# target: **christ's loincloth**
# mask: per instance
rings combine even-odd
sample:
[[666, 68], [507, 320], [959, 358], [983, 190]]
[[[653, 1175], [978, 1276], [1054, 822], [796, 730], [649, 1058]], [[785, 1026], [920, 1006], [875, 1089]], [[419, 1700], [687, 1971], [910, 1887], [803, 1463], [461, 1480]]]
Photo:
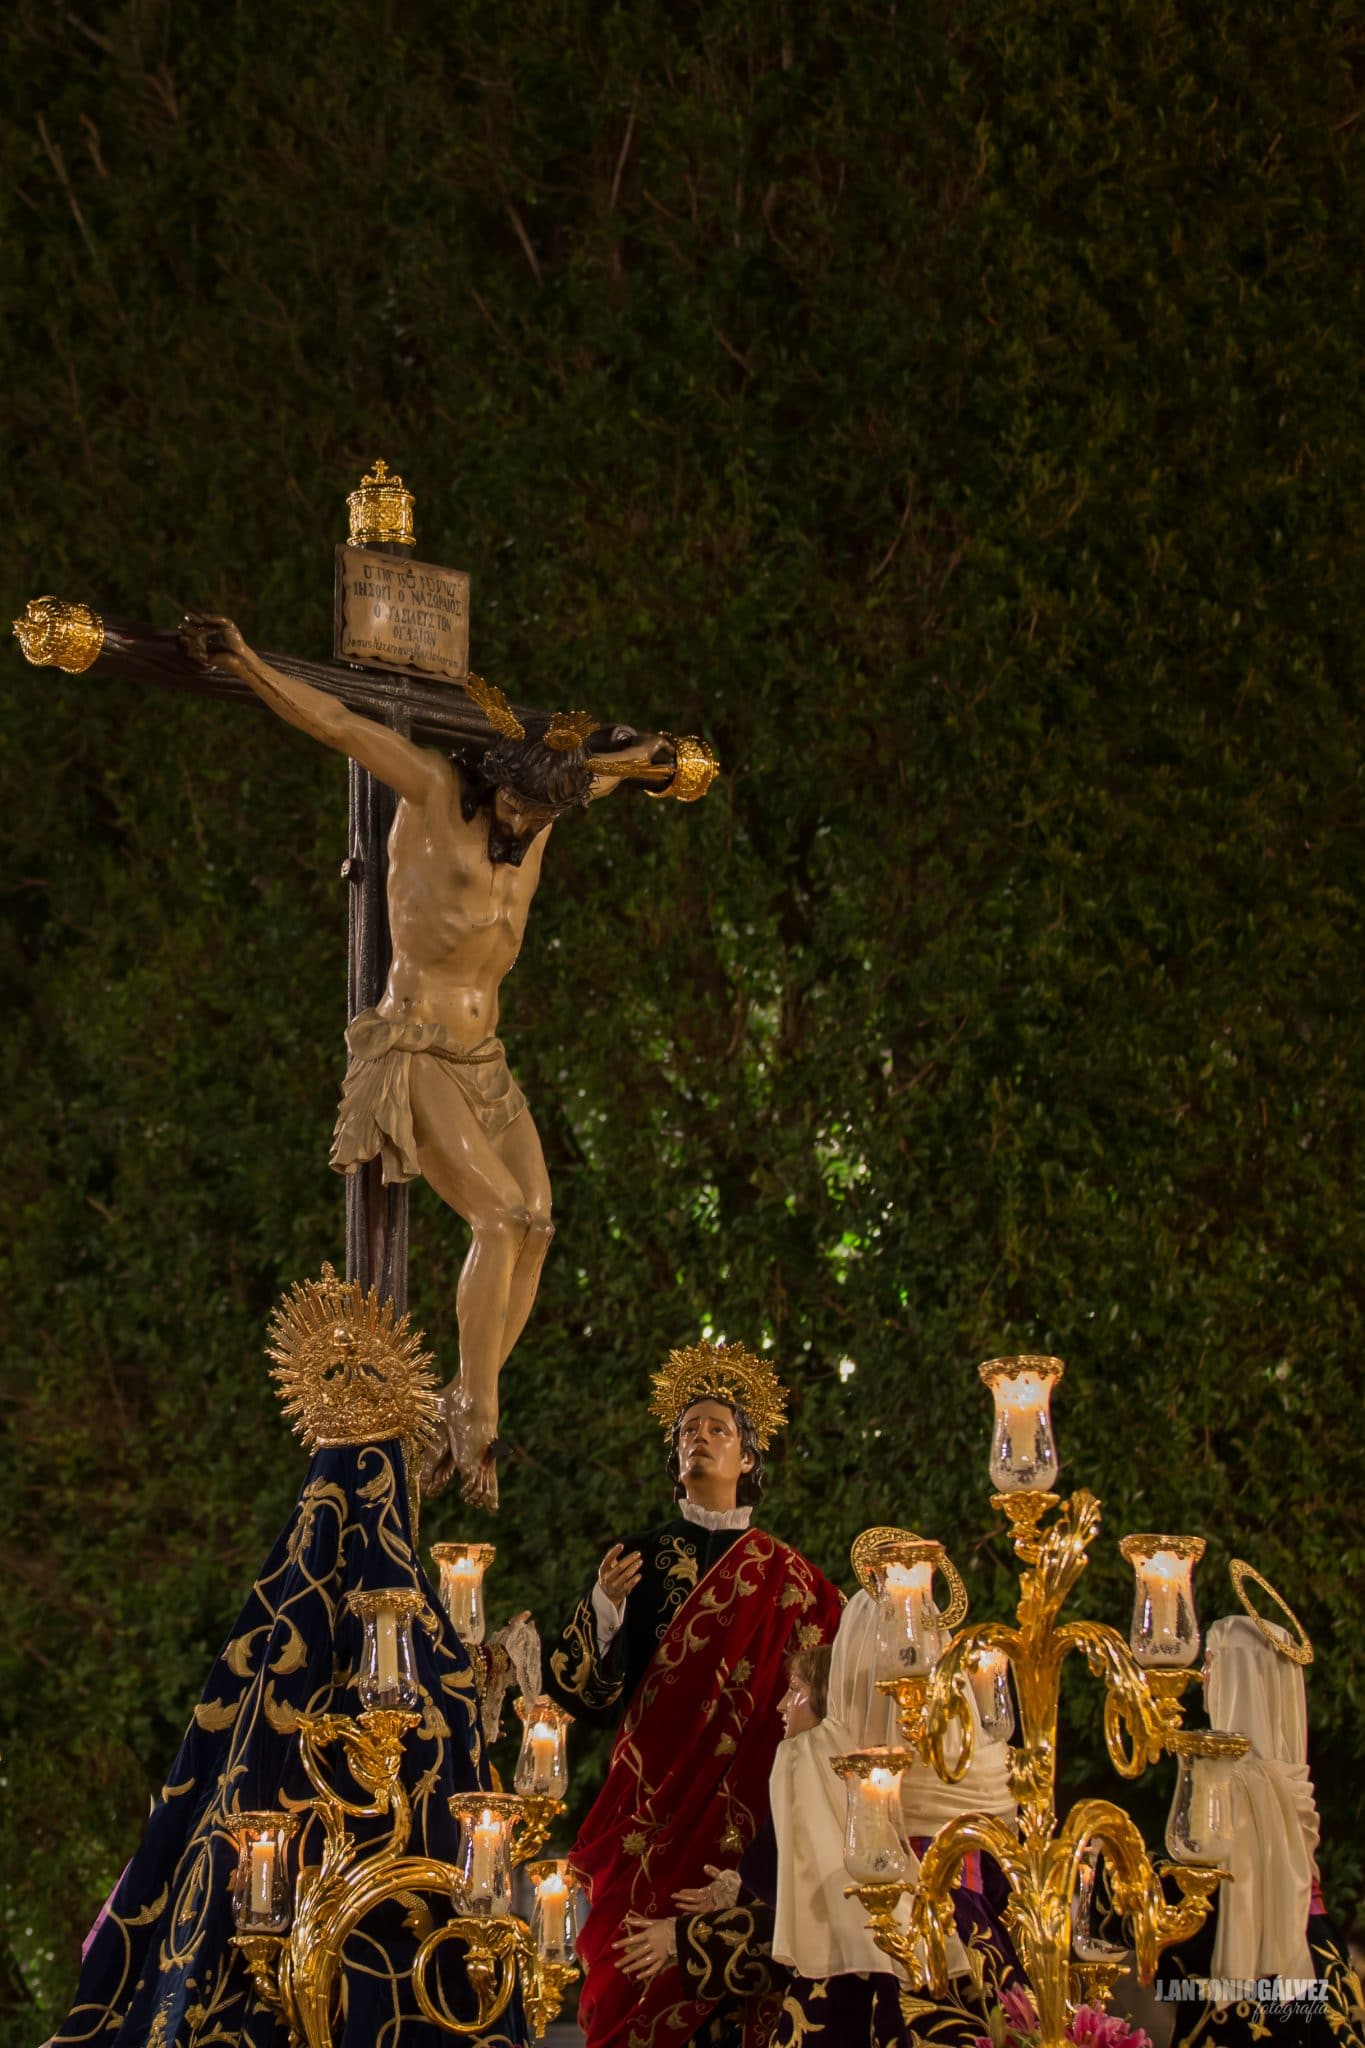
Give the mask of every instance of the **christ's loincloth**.
[[394, 1019], [369, 1008], [354, 1019], [345, 1033], [349, 1057], [330, 1158], [333, 1169], [349, 1175], [378, 1153], [385, 1183], [402, 1183], [421, 1177], [411, 1112], [410, 1070], [413, 1057], [430, 1058], [472, 1109], [485, 1136], [496, 1139], [525, 1108], [525, 1097], [510, 1072], [501, 1040], [491, 1036], [472, 1049], [457, 1046], [443, 1028], [430, 1020]]

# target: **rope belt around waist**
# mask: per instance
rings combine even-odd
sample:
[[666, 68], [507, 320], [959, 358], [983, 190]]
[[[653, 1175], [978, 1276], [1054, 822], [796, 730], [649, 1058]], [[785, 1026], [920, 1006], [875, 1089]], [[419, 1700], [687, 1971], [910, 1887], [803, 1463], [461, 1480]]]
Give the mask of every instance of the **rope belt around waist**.
[[428, 1054], [456, 1066], [490, 1063], [503, 1057], [503, 1049], [500, 1045], [488, 1052], [473, 1051], [463, 1052], [442, 1045], [432, 1045], [422, 1049]]

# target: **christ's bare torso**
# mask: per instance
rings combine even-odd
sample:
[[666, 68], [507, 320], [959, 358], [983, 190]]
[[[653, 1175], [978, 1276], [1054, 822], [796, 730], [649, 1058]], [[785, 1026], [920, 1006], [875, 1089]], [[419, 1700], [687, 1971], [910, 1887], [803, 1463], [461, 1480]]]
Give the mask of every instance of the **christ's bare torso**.
[[388, 913], [392, 939], [392, 962], [380, 1010], [383, 1015], [433, 1021], [460, 1047], [471, 1050], [498, 1031], [500, 983], [518, 958], [550, 828], [541, 830], [527, 847], [521, 866], [491, 860], [488, 849], [489, 815], [485, 804], [467, 821], [462, 814], [459, 772], [452, 766], [424, 802], [400, 799], [389, 839]]

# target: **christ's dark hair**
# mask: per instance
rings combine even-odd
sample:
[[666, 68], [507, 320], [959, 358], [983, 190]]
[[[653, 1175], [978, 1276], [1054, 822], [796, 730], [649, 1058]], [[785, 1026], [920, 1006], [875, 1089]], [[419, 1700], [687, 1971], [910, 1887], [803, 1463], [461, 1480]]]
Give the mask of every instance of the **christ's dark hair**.
[[685, 1490], [681, 1481], [679, 1439], [682, 1422], [689, 1409], [701, 1400], [712, 1399], [729, 1409], [735, 1420], [740, 1438], [741, 1456], [753, 1459], [752, 1469], [740, 1473], [736, 1495], [737, 1505], [754, 1505], [761, 1498], [764, 1478], [764, 1456], [759, 1444], [756, 1429], [747, 1411], [716, 1396], [700, 1395], [677, 1416], [672, 1428], [667, 1469], [668, 1475], [674, 1483], [674, 1499], [684, 1498]]
[[484, 753], [477, 767], [478, 778], [490, 793], [502, 786], [524, 800], [564, 809], [588, 803], [593, 779], [584, 747], [563, 750], [551, 748], [538, 738], [496, 740]]
[[543, 807], [542, 824], [559, 812], [590, 803], [592, 773], [584, 747], [564, 750], [548, 747], [541, 738], [495, 740], [481, 755], [470, 749], [456, 749], [451, 758], [460, 771], [462, 816], [470, 822], [482, 806], [490, 809], [488, 851], [493, 862], [521, 866], [529, 841], [498, 819], [492, 803], [498, 789], [504, 788], [528, 805]]

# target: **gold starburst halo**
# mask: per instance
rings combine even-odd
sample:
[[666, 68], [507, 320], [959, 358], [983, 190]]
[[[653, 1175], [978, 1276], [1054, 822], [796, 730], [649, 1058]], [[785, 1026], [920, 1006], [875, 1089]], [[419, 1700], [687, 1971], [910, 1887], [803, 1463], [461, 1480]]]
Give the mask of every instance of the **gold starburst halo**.
[[710, 1398], [743, 1409], [753, 1423], [759, 1447], [765, 1450], [786, 1421], [787, 1395], [770, 1364], [741, 1346], [704, 1343], [671, 1352], [667, 1363], [653, 1376], [654, 1397], [650, 1410], [668, 1435], [685, 1410], [699, 1400]]
[[375, 1288], [363, 1292], [357, 1280], [341, 1281], [329, 1263], [323, 1266], [321, 1279], [295, 1284], [271, 1316], [268, 1348], [278, 1395], [294, 1430], [310, 1449], [377, 1442], [397, 1437], [419, 1450], [433, 1440], [442, 1424], [438, 1385], [431, 1355], [422, 1349], [422, 1333], [410, 1330], [408, 1314], [396, 1319], [392, 1301], [381, 1301]]

